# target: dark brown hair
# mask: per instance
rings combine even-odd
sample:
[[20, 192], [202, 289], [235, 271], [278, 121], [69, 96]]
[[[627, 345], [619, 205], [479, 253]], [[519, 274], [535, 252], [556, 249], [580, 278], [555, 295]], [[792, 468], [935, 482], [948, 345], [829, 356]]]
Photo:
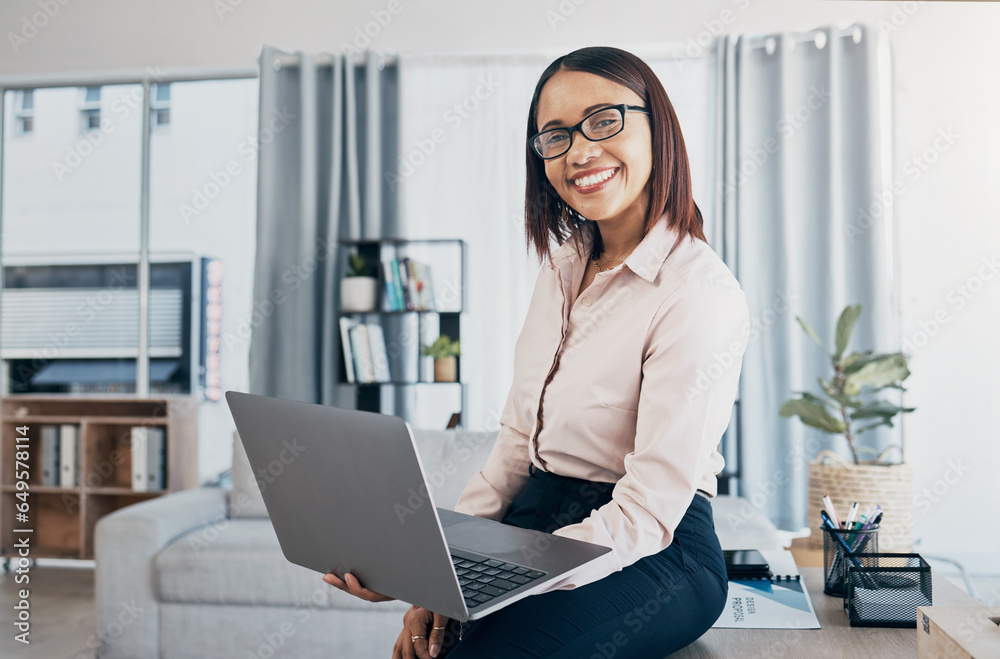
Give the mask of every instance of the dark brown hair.
[[[685, 144], [676, 114], [662, 84], [647, 64], [629, 52], [614, 47], [588, 47], [574, 51], [555, 60], [543, 72], [537, 84], [531, 101], [527, 125], [527, 140], [538, 133], [537, 113], [540, 94], [546, 82], [558, 71], [577, 71], [595, 74], [627, 87], [642, 98], [649, 113], [652, 142], [652, 172], [650, 178], [650, 200], [643, 233], [666, 212], [670, 228], [676, 227], [680, 233], [676, 245], [685, 235], [706, 241], [701, 213], [693, 199], [690, 170]], [[540, 260], [551, 257], [549, 245], [551, 235], [561, 245], [573, 236], [582, 242], [582, 227], [588, 220], [563, 201], [546, 177], [544, 163], [526, 143], [526, 190], [525, 213], [526, 240], [529, 251], [533, 246]], [[600, 253], [604, 249], [599, 233], [595, 230], [595, 252]]]

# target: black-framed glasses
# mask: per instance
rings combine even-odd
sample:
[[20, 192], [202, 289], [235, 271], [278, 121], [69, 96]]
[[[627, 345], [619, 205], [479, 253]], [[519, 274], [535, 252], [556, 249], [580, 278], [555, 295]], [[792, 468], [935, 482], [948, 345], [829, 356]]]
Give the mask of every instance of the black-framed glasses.
[[539, 132], [529, 140], [530, 147], [541, 159], [551, 159], [563, 155], [571, 148], [573, 132], [578, 131], [587, 139], [594, 142], [604, 140], [616, 135], [624, 129], [624, 121], [626, 110], [651, 114], [645, 107], [624, 104], [601, 108], [587, 116], [575, 126], [554, 128]]

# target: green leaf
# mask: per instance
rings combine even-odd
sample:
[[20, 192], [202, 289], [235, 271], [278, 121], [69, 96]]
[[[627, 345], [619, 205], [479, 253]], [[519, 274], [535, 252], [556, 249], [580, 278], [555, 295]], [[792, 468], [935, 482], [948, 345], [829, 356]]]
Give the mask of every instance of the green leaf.
[[846, 425], [843, 421], [832, 416], [827, 410], [825, 406], [803, 395], [803, 398], [787, 400], [781, 407], [779, 412], [782, 417], [787, 418], [796, 414], [804, 424], [828, 433], [841, 434], [846, 431]]
[[809, 392], [795, 392], [801, 394], [802, 399], [808, 400], [808, 401], [824, 405], [824, 406], [828, 405], [836, 410], [840, 410], [836, 402], [831, 400], [816, 396]]
[[916, 408], [904, 408], [890, 402], [881, 400], [877, 400], [869, 403], [851, 413], [850, 416], [851, 420], [870, 418], [882, 417], [886, 419], [890, 419], [898, 413], [912, 412]]
[[832, 359], [836, 362], [840, 360], [847, 345], [851, 334], [863, 307], [859, 304], [858, 305], [848, 306], [843, 310], [838, 320], [836, 332], [836, 352]]
[[795, 318], [806, 333], [809, 336], [827, 353], [829, 352], [826, 347], [818, 336], [806, 323], [801, 317], [797, 316]]
[[839, 363], [842, 372], [848, 374], [858, 370], [870, 361], [876, 359], [881, 355], [873, 355], [873, 350], [869, 350], [859, 353], [853, 353], [841, 359]]
[[844, 389], [850, 395], [857, 395], [861, 386], [882, 387], [905, 379], [910, 375], [905, 358], [901, 353], [893, 353], [868, 362], [859, 370], [847, 376]]

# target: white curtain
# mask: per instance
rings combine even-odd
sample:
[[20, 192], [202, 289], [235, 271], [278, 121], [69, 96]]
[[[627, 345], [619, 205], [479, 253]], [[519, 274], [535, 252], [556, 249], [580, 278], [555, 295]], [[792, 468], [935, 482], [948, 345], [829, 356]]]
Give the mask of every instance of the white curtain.
[[[733, 238], [735, 272], [747, 296], [753, 326], [742, 368], [739, 417], [741, 493], [781, 528], [796, 530], [819, 521], [806, 519], [807, 462], [827, 447], [849, 458], [846, 440], [805, 427], [797, 418], [782, 419], [777, 412], [781, 404], [799, 389], [820, 393], [817, 377], [831, 378], [830, 359], [805, 334], [794, 318], [801, 315], [833, 350], [833, 331], [840, 312], [848, 304], [864, 305], [847, 350], [899, 351], [899, 320], [895, 270], [888, 118], [888, 49], [877, 29], [856, 25], [844, 30], [826, 27], [809, 32], [721, 38], [719, 48], [720, 176], [717, 199], [727, 240]], [[899, 425], [861, 435], [862, 443], [878, 449], [901, 441]], [[899, 397], [882, 396], [899, 404]]]
[[[561, 53], [498, 56], [404, 55], [399, 57], [400, 157], [391, 173], [399, 186], [400, 235], [426, 238], [462, 238], [468, 245], [468, 305], [462, 321], [462, 377], [468, 384], [467, 428], [495, 427], [512, 382], [514, 344], [522, 325], [539, 267], [536, 257], [526, 249], [524, 229], [525, 138], [528, 109], [535, 85], [544, 68]], [[696, 199], [706, 216], [706, 232], [710, 232], [714, 196], [715, 146], [714, 103], [716, 69], [713, 56], [684, 60], [636, 49], [632, 51], [647, 61], [660, 78], [679, 116], [692, 164]]]

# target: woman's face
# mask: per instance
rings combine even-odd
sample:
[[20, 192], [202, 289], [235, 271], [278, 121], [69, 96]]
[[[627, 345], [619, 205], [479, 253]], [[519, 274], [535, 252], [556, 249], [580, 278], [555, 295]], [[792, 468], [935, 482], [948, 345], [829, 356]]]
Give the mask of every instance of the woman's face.
[[[562, 199], [587, 219], [598, 221], [630, 220], [643, 224], [649, 201], [649, 183], [652, 166], [651, 130], [648, 114], [630, 111], [625, 114], [624, 129], [613, 137], [593, 143], [578, 132], [573, 132], [571, 149], [561, 156], [544, 161], [546, 176]], [[572, 71], [559, 71], [546, 82], [540, 94], [537, 111], [538, 130], [572, 126], [595, 110], [605, 106], [625, 103], [645, 107], [643, 99], [627, 88], [606, 78], [591, 73]], [[597, 173], [601, 179], [611, 171], [611, 178], [589, 186], [582, 179]]]

